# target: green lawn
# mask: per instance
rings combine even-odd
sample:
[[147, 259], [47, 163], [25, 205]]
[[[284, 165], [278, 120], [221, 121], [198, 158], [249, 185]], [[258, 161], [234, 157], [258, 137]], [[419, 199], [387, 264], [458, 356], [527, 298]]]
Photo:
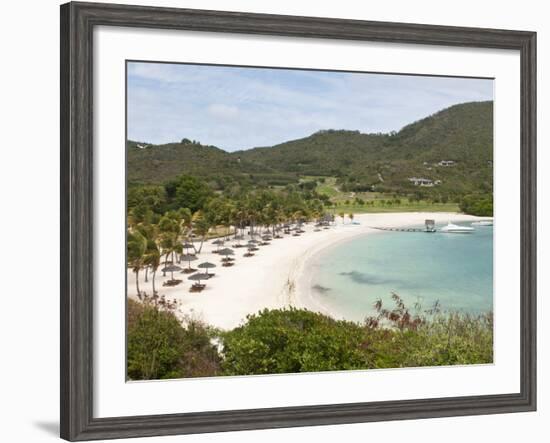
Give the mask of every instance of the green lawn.
[[382, 205], [378, 204], [372, 205], [339, 205], [335, 208], [330, 208], [330, 212], [338, 213], [342, 212], [358, 214], [363, 213], [381, 213], [404, 212], [460, 212], [458, 204], [454, 203], [430, 203], [421, 201], [417, 203], [406, 203], [390, 205]]
[[[364, 192], [360, 193], [344, 192], [340, 191], [336, 185], [336, 177], [325, 177], [323, 183], [318, 182], [316, 191], [321, 194], [327, 195], [331, 200], [337, 204], [337, 208], [330, 208], [331, 212], [373, 213], [396, 212], [460, 212], [459, 207], [457, 203], [433, 203], [429, 201], [411, 201], [406, 197], [399, 197], [400, 203], [395, 203], [394, 196], [377, 192]], [[318, 180], [320, 177], [310, 176], [304, 176], [301, 180], [305, 181]], [[355, 202], [356, 198], [363, 200], [366, 204], [362, 205]], [[392, 204], [388, 204], [387, 201], [392, 201]]]
[[336, 178], [332, 177], [328, 177], [330, 178], [326, 178], [324, 183], [318, 183], [316, 190], [319, 194], [323, 194], [329, 196], [327, 197], [334, 198], [340, 196], [342, 193], [337, 189], [336, 184]]

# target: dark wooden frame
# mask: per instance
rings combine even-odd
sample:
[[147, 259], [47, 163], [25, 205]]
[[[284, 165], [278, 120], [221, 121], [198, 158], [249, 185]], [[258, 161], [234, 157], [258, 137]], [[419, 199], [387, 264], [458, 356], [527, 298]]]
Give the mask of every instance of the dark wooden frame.
[[[531, 32], [318, 18], [87, 3], [69, 3], [61, 6], [61, 303], [61, 437], [70, 441], [304, 426], [527, 411], [536, 410], [536, 33]], [[220, 32], [454, 46], [464, 47], [510, 49], [519, 51], [521, 59], [521, 290], [521, 392], [512, 394], [310, 406], [127, 417], [93, 418], [93, 343], [92, 339], [93, 271], [93, 225], [92, 60], [93, 29], [97, 25]]]

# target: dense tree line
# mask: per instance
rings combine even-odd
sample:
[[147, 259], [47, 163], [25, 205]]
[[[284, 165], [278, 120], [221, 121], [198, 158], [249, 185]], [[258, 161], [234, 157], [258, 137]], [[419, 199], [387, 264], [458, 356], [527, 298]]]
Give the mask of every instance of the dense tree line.
[[463, 213], [479, 216], [493, 216], [493, 194], [472, 194], [466, 196], [461, 200], [460, 205], [460, 209]]

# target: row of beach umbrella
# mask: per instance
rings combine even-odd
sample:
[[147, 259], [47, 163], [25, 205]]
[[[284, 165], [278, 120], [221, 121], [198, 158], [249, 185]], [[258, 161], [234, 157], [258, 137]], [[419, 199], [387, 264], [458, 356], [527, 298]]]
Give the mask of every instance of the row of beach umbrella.
[[[193, 281], [197, 281], [200, 286], [200, 281], [209, 279], [213, 275], [207, 271], [217, 266], [210, 262], [202, 262], [196, 267], [206, 271], [198, 274], [191, 266], [192, 261], [198, 260], [198, 256], [188, 251], [195, 248], [193, 243], [186, 241], [181, 245], [185, 250], [185, 254], [180, 255], [180, 260], [188, 263], [188, 267], [184, 268], [174, 264], [167, 265], [161, 271], [171, 273], [171, 280], [174, 280], [173, 272], [180, 272], [191, 274], [188, 279]], [[222, 262], [226, 263], [235, 260], [229, 256], [235, 255], [233, 249], [229, 248], [223, 248], [227, 240], [219, 239], [213, 240], [212, 244], [216, 246], [215, 252], [223, 256]], [[253, 238], [246, 243], [247, 251], [246, 256], [254, 256], [253, 252], [258, 250], [257, 245], [268, 245], [273, 238], [270, 234], [265, 234], [260, 237], [262, 241], [257, 240]], [[295, 227], [291, 227], [288, 223], [277, 229], [277, 233], [282, 229], [287, 233], [291, 233], [288, 231], [296, 231], [297, 234], [304, 232], [301, 228], [301, 223]], [[245, 239], [243, 235], [238, 234], [232, 237], [240, 248], [240, 242]], [[319, 224], [315, 226], [319, 229]]]

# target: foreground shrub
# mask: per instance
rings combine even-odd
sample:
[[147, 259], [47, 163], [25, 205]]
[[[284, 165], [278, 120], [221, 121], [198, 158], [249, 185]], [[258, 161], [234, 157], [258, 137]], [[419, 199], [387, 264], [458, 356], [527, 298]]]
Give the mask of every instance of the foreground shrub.
[[224, 349], [223, 354], [224, 359], [223, 364], [224, 374], [231, 375], [289, 373], [367, 368], [369, 366], [362, 346], [364, 334], [363, 328], [354, 322], [338, 321], [323, 315], [304, 310], [289, 308], [290, 309], [264, 310], [257, 314], [248, 316], [246, 323], [242, 326], [223, 334]]
[[174, 378], [218, 375], [220, 370], [220, 359], [216, 348], [211, 342], [213, 331], [197, 321], [189, 320], [184, 327], [175, 314], [175, 306], [155, 299], [145, 299], [140, 303], [128, 298], [127, 349], [127, 377], [132, 380], [140, 380]]
[[395, 305], [391, 310], [385, 309], [381, 302], [376, 303], [377, 314], [361, 323], [338, 321], [324, 315], [300, 309], [265, 310], [255, 315], [248, 316], [245, 324], [233, 330], [223, 334], [223, 372], [227, 375], [240, 375], [307, 372], [356, 369], [391, 368], [491, 363], [493, 359], [493, 323], [491, 314], [475, 316], [466, 314], [441, 312], [438, 306], [428, 311], [421, 311], [419, 306], [412, 313], [397, 294], [392, 294]]
[[433, 309], [421, 312], [420, 307], [416, 307], [415, 312], [411, 312], [398, 295], [392, 294], [396, 306], [391, 310], [385, 309], [380, 301], [376, 303], [377, 315], [366, 319], [365, 324], [366, 348], [375, 368], [390, 368], [493, 363], [493, 318], [492, 313], [473, 315], [456, 312], [442, 312], [437, 304]]
[[[136, 380], [227, 375], [244, 375], [290, 373], [379, 368], [393, 368], [491, 363], [493, 359], [493, 318], [491, 313], [479, 315], [442, 312], [437, 305], [428, 311], [422, 311], [417, 305], [412, 312], [398, 295], [393, 294], [394, 307], [386, 309], [379, 300], [375, 305], [376, 314], [360, 323], [333, 319], [321, 314], [295, 308], [267, 310], [249, 316], [243, 325], [227, 332], [216, 331], [197, 321], [186, 319], [183, 323], [175, 314], [176, 306], [158, 297], [151, 299], [142, 296], [142, 302], [128, 301], [128, 378]], [[214, 340], [220, 344], [221, 352], [213, 344]]]

